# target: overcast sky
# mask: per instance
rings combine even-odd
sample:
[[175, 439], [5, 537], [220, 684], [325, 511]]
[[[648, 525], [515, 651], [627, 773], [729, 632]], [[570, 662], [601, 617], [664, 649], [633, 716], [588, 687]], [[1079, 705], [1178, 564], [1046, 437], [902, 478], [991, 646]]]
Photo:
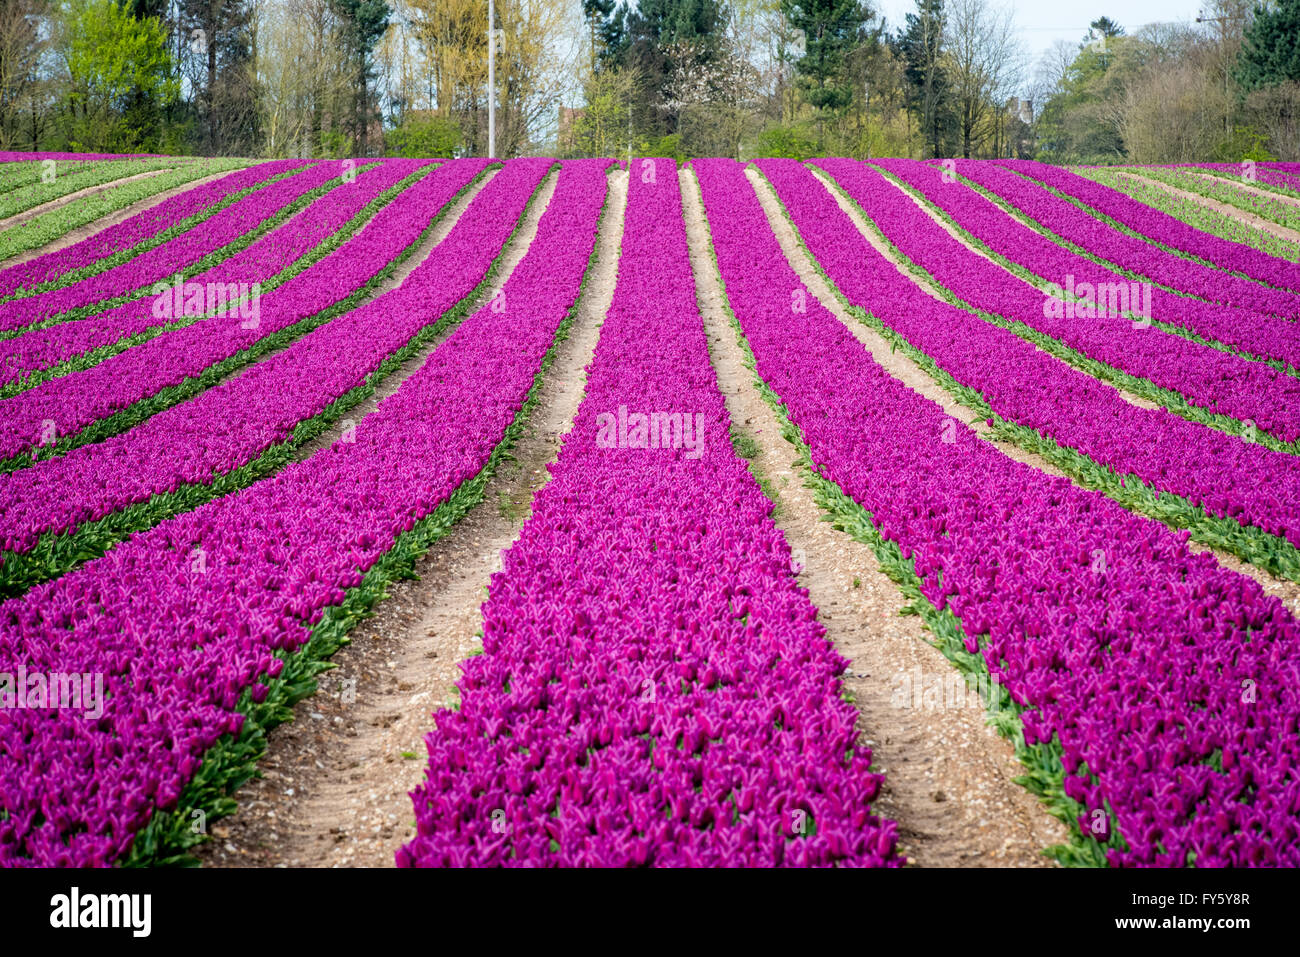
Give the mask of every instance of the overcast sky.
[[[1021, 38], [1034, 64], [1058, 38], [1073, 43], [1080, 41], [1086, 33], [1090, 22], [1103, 15], [1109, 16], [1131, 33], [1144, 24], [1155, 22], [1191, 22], [1202, 5], [1195, 0], [1054, 0], [1020, 0], [1012, 3]], [[905, 14], [915, 10], [914, 0], [874, 0], [875, 5], [894, 31], [903, 24]]]

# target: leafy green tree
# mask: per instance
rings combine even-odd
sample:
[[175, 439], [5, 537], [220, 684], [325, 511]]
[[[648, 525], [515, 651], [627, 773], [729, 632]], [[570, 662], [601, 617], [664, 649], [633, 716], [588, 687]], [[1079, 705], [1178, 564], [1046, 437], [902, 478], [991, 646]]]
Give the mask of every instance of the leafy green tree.
[[[1121, 160], [1127, 155], [1121, 120], [1130, 91], [1135, 90], [1158, 69], [1161, 55], [1154, 43], [1125, 35], [1123, 28], [1106, 18], [1099, 18], [1079, 45], [1077, 53], [1052, 93], [1040, 107], [1035, 127], [1038, 144], [1037, 159], [1055, 163], [1106, 163]], [[1168, 63], [1178, 63], [1184, 57], [1172, 52]]]
[[614, 156], [623, 154], [633, 148], [629, 133], [629, 107], [634, 95], [639, 88], [638, 78], [630, 72], [617, 69], [607, 65], [589, 75], [584, 84], [583, 99], [584, 107], [575, 113], [569, 128], [560, 130], [560, 149], [563, 154], [574, 156]]
[[818, 154], [818, 146], [813, 140], [796, 127], [784, 125], [774, 125], [762, 131], [758, 136], [755, 151], [755, 157], [777, 157], [803, 160]]
[[408, 119], [399, 126], [388, 132], [385, 147], [385, 155], [415, 158], [453, 157], [461, 143], [461, 131], [453, 118], [438, 116], [422, 116]]
[[166, 27], [157, 17], [136, 18], [111, 0], [65, 0], [61, 7], [61, 24], [56, 48], [66, 70], [66, 89], [63, 101], [63, 137], [73, 150], [116, 152], [144, 152], [156, 145], [156, 132], [129, 108], [137, 93], [147, 101], [165, 105], [176, 99], [180, 88], [173, 74]]

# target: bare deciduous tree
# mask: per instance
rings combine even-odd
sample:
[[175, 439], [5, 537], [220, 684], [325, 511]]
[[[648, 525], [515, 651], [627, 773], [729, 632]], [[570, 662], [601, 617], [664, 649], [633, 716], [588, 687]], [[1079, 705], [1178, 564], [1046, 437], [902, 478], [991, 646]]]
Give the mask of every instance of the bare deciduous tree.
[[35, 148], [41, 139], [46, 121], [45, 85], [41, 75], [40, 64], [48, 46], [48, 39], [43, 32], [43, 19], [48, 10], [46, 0], [3, 0], [0, 4], [0, 149], [13, 149], [24, 140]]
[[998, 109], [1019, 83], [1023, 71], [1024, 51], [1017, 37], [1012, 10], [994, 7], [985, 0], [953, 0], [947, 8], [946, 43], [950, 74], [959, 117], [963, 156], [969, 158], [981, 139], [993, 134], [993, 125], [1001, 118]]

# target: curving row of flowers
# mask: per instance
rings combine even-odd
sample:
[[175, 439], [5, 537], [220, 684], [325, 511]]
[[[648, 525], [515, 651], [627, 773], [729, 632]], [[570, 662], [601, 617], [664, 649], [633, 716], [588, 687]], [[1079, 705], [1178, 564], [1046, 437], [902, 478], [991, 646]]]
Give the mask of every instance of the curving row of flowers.
[[[1177, 235], [1189, 228], [1164, 214], [1152, 213], [1170, 222], [1166, 229], [1154, 229], [1145, 239], [1131, 236], [1089, 214], [1070, 200], [1054, 195], [1040, 184], [1004, 165], [967, 160], [955, 160], [956, 173], [1000, 198], [1043, 228], [1090, 254], [1135, 274], [1209, 303], [1252, 309], [1288, 320], [1300, 317], [1300, 295], [1288, 288], [1277, 288], [1184, 258], [1161, 247], [1167, 234]], [[1238, 247], [1243, 259], [1270, 258], [1244, 247]], [[1078, 176], [1079, 181], [1102, 190], [1106, 188]], [[1295, 269], [1285, 263], [1277, 264], [1284, 269]]]
[[975, 390], [995, 413], [1079, 453], [1122, 476], [1133, 475], [1158, 491], [1183, 497], [1205, 513], [1255, 527], [1300, 547], [1300, 457], [1273, 451], [1176, 416], [1163, 409], [1145, 409], [1126, 402], [1114, 388], [1059, 361], [1008, 330], [984, 321], [967, 311], [936, 300], [910, 281], [900, 282], [899, 270], [865, 240], [838, 206], [825, 185], [799, 163], [763, 159], [758, 164], [776, 188], [815, 259], [842, 293], [931, 359], [960, 385]]
[[[301, 424], [321, 414], [342, 396], [362, 386], [376, 369], [435, 325], [485, 277], [546, 170], [535, 163], [510, 163], [475, 199], [444, 240], [396, 288], [325, 324], [279, 353], [185, 402], [167, 409], [129, 431], [0, 478], [0, 557], [12, 565], [12, 554], [31, 549], [43, 533], [67, 533], [135, 503], [204, 485], [259, 458], [266, 450], [295, 436]], [[356, 243], [339, 251], [339, 259], [373, 271], [418, 238], [455, 192], [487, 164], [483, 159], [457, 160], [409, 189]], [[175, 379], [191, 363], [190, 375], [230, 347], [218, 337], [211, 336], [170, 353], [176, 360], [170, 366], [159, 358], [159, 371]], [[303, 282], [298, 296], [324, 295], [329, 289], [317, 278]], [[298, 303], [297, 311], [317, 308], [320, 301]], [[0, 583], [9, 577], [7, 565], [0, 565]], [[50, 488], [62, 490], [56, 500], [49, 499]]]
[[[484, 611], [483, 653], [463, 664], [460, 708], [437, 713], [425, 783], [412, 794], [419, 836], [398, 851], [398, 866], [533, 865], [896, 865], [895, 826], [870, 812], [883, 778], [870, 772], [870, 751], [855, 744], [856, 709], [839, 697], [845, 661], [833, 651], [791, 569], [790, 549], [770, 518], [771, 505], [730, 445], [728, 414], [712, 367], [695, 297], [675, 163], [650, 159], [632, 164], [617, 286], [588, 375], [587, 390], [549, 481], [491, 585]], [[636, 415], [679, 413], [691, 440], [639, 446]]]
[[[1194, 192], [1188, 180], [1204, 181], [1207, 177], [1199, 177], [1176, 170], [1149, 167], [1095, 168], [1080, 167], [1081, 174], [1119, 191], [1146, 205], [1167, 213], [1191, 226], [1233, 242], [1251, 246], [1271, 256], [1293, 262], [1300, 261], [1300, 243], [1275, 234], [1267, 228], [1255, 225], [1235, 213], [1219, 211], [1195, 198], [1173, 193], [1167, 186]], [[1239, 190], [1234, 184], [1216, 180], [1203, 193], [1213, 199], [1214, 185], [1220, 182], [1223, 188], [1234, 190], [1253, 201], [1258, 195]]]
[[[1300, 438], [1300, 380], [1262, 363], [1253, 362], [1120, 317], [1079, 315], [1083, 310], [1056, 308], [1042, 291], [966, 247], [877, 170], [853, 160], [827, 159], [815, 161], [847, 192], [891, 244], [953, 294], [977, 308], [1028, 326], [1095, 360], [1178, 393], [1203, 409], [1248, 421], [1290, 443]], [[975, 204], [989, 205], [971, 191], [963, 191]]]
[[[1004, 213], [1001, 209], [972, 190], [944, 181], [940, 169], [908, 160], [872, 160], [873, 164], [911, 186], [979, 243], [1007, 263], [1031, 276], [1063, 286], [1071, 275], [1076, 283], [1089, 282], [1095, 287], [1130, 280], [1060, 245], [1031, 227]], [[1150, 289], [1151, 318], [1166, 325], [1235, 348], [1248, 355], [1278, 362], [1300, 370], [1300, 346], [1288, 325], [1275, 317], [1245, 308], [1236, 308], [1189, 298], [1154, 287]]]
[[251, 190], [265, 187], [273, 178], [287, 174], [305, 165], [302, 161], [274, 161], [250, 166], [179, 194], [67, 247], [0, 270], [0, 296], [9, 296], [19, 291], [50, 283], [71, 272], [92, 267], [106, 259], [121, 255], [194, 219], [206, 219], [223, 209], [233, 198]]
[[293, 204], [308, 202], [311, 194], [339, 185], [347, 170], [340, 161], [319, 162], [243, 198], [204, 222], [202, 229], [192, 229], [113, 268], [73, 284], [0, 303], [0, 331], [10, 332], [67, 315], [75, 310], [86, 310], [124, 295], [146, 295], [152, 283], [171, 280], [177, 272], [186, 270], [210, 255], [219, 255], [226, 246], [248, 241], [250, 236]]
[[[0, 673], [101, 674], [105, 693], [98, 716], [71, 709], [25, 708], [8, 713], [0, 732], [0, 865], [106, 865], [116, 860], [157, 812], [175, 810], [187, 784], [220, 736], [241, 731], [240, 697], [261, 703], [269, 691], [265, 681], [288, 669], [280, 655], [303, 646], [328, 607], [339, 605], [396, 543], [483, 469], [520, 410], [555, 328], [543, 329], [521, 294], [519, 309], [501, 314], [487, 306], [459, 327], [400, 388], [360, 422], [352, 436], [240, 492], [164, 522], [70, 574], [0, 606]], [[562, 172], [555, 215], [573, 235], [572, 208], [588, 209], [594, 221], [604, 191], [603, 161], [586, 161]], [[560, 278], [557, 252], [532, 271], [547, 287]], [[518, 160], [540, 178], [551, 160]], [[566, 292], [570, 301], [578, 295], [580, 271]]]
[[197, 322], [216, 308], [228, 310], [218, 321], [229, 322], [254, 311], [246, 305], [239, 309], [239, 299], [257, 287], [257, 310], [263, 305], [262, 294], [269, 292], [278, 276], [336, 233], [379, 196], [427, 165], [423, 160], [385, 160], [377, 166], [358, 174], [353, 184], [327, 192], [286, 223], [265, 234], [241, 252], [177, 284], [163, 282], [165, 289], [87, 317], [36, 328], [0, 342], [0, 385], [10, 383], [93, 350], [102, 350], [151, 330]]
[[[400, 199], [381, 210], [370, 224], [331, 253], [285, 283], [261, 304], [255, 328], [236, 318], [220, 316], [160, 335], [91, 367], [50, 381], [0, 402], [0, 461], [31, 452], [120, 412], [166, 388], [202, 375], [206, 369], [291, 329], [298, 331], [300, 322], [310, 325], [323, 310], [331, 309], [373, 281], [391, 261], [415, 241], [428, 221], [429, 206], [439, 209], [482, 170], [486, 161], [470, 160], [447, 164], [417, 183], [422, 206]], [[522, 203], [531, 192], [531, 187], [514, 198]]]
[[[1121, 224], [1166, 246], [1193, 255], [1222, 269], [1243, 273], [1279, 289], [1300, 291], [1300, 271], [1295, 265], [1242, 245], [1213, 236], [1192, 227], [1165, 213], [1135, 202], [1124, 194], [1065, 169], [1033, 161], [1007, 159], [998, 163], [1072, 197]], [[1294, 317], [1299, 315], [1292, 300], [1289, 312], [1280, 313]]]
[[[1101, 497], [1012, 460], [880, 368], [843, 324], [810, 300], [802, 314], [791, 310], [791, 289], [803, 288], [784, 260], [739, 163], [713, 160], [696, 163], [729, 296], [757, 360], [757, 372], [784, 404], [824, 475], [860, 505], [880, 536], [897, 545], [930, 604], [958, 616], [967, 652], [978, 653], [1018, 705], [1026, 744], [1054, 743], [1064, 794], [1081, 805], [1076, 823], [1082, 834], [1099, 842], [1113, 865], [1201, 866], [1300, 863], [1300, 699], [1300, 625], [1252, 580], [1223, 568], [1209, 555], [1190, 553], [1184, 538]], [[826, 188], [794, 161], [761, 161], [827, 271], [880, 277], [869, 306], [883, 310], [899, 298], [899, 284], [887, 268], [864, 259], [848, 220], [826, 216]], [[931, 300], [907, 306], [949, 324], [957, 311]], [[963, 348], [978, 354], [984, 343], [963, 338]]]

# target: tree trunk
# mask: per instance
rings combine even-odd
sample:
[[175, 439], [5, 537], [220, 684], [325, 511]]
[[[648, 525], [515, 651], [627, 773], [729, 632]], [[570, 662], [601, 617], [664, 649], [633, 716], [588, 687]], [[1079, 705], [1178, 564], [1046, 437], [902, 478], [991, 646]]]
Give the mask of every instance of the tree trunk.
[[216, 147], [217, 137], [217, 118], [214, 103], [214, 96], [217, 66], [215, 24], [215, 15], [213, 21], [208, 24], [210, 28], [204, 39], [206, 44], [207, 64], [207, 77], [205, 94], [207, 115], [207, 149], [208, 155], [215, 155], [217, 151]]

